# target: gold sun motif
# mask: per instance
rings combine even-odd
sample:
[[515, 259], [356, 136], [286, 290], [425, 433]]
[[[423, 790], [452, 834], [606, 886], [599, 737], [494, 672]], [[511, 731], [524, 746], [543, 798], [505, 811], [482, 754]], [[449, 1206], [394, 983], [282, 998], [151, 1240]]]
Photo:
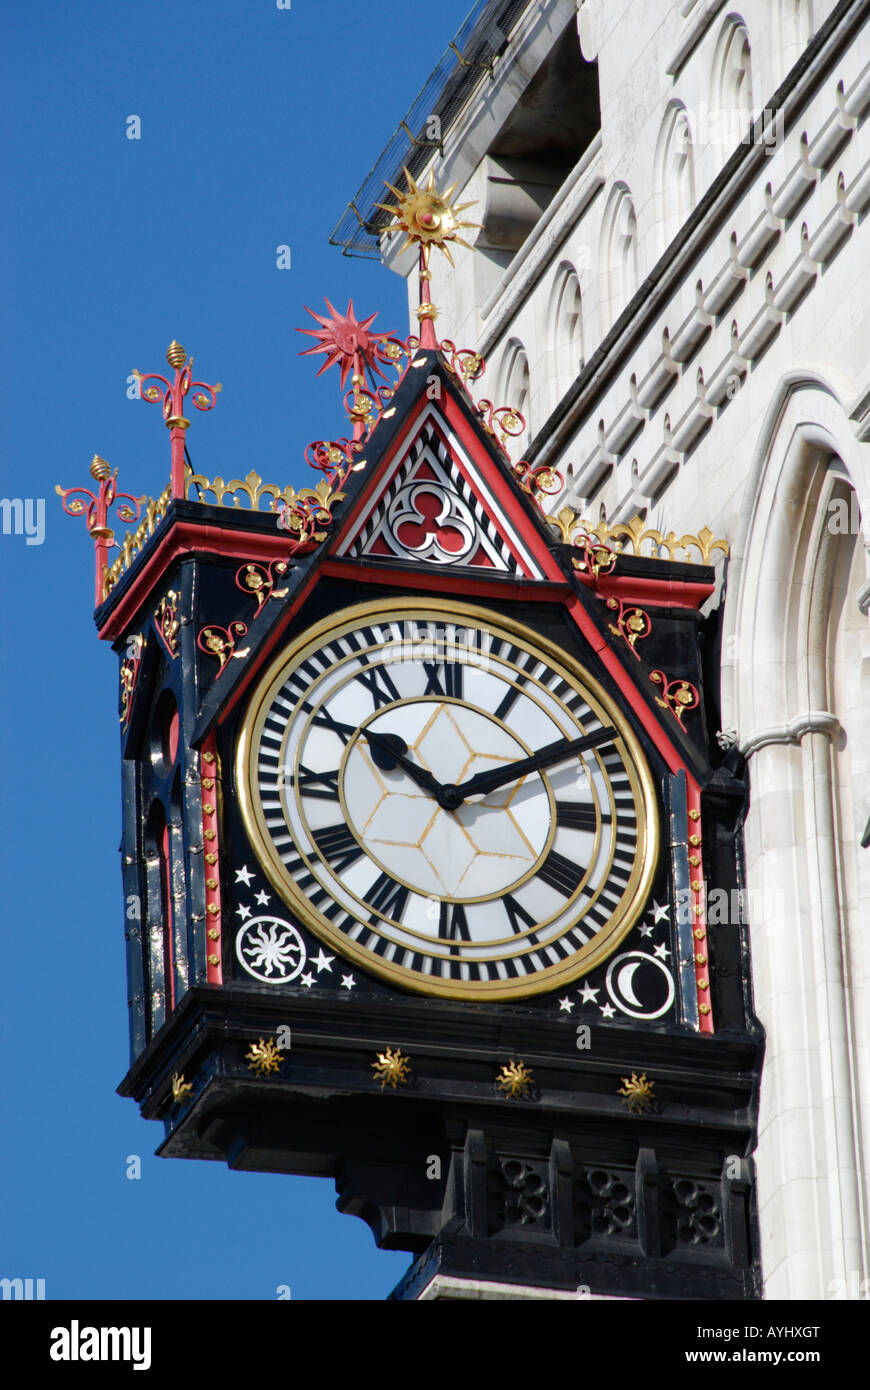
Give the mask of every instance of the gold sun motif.
[[376, 1061], [371, 1064], [375, 1079], [380, 1081], [382, 1089], [389, 1085], [394, 1089], [399, 1085], [407, 1085], [410, 1074], [410, 1059], [402, 1053], [400, 1049], [387, 1047], [385, 1050], [376, 1054]]
[[528, 1096], [535, 1080], [531, 1071], [521, 1059], [518, 1063], [512, 1058], [508, 1063], [502, 1066], [497, 1077], [497, 1086], [505, 1093], [508, 1098], [523, 1098]]
[[628, 1110], [640, 1113], [650, 1109], [654, 1096], [654, 1082], [648, 1081], [645, 1072], [639, 1078], [633, 1071], [630, 1078], [621, 1078], [623, 1084], [618, 1093], [624, 1097]]
[[266, 1043], [261, 1037], [256, 1044], [252, 1044], [246, 1058], [248, 1069], [259, 1075], [267, 1075], [273, 1071], [278, 1072], [282, 1059], [282, 1055], [275, 1042], [271, 1039]]
[[385, 180], [386, 185], [398, 200], [396, 206], [383, 203], [375, 205], [396, 217], [396, 224], [386, 230], [390, 233], [403, 230], [406, 238], [402, 251], [415, 244], [420, 244], [426, 259], [432, 245], [443, 251], [450, 264], [454, 264], [447, 242], [452, 242], [473, 249], [459, 234], [459, 229], [476, 228], [480, 225], [459, 219], [459, 213], [475, 204], [469, 202], [452, 207], [450, 197], [457, 184], [453, 184], [443, 193], [437, 192], [434, 182], [434, 174], [431, 170], [425, 188], [419, 187], [408, 170], [403, 168], [409, 189], [404, 193]]

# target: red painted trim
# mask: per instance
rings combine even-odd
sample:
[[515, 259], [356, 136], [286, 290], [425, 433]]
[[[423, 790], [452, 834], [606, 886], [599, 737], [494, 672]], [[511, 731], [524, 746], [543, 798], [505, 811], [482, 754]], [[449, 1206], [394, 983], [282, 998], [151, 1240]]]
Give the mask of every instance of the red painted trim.
[[167, 1014], [173, 1012], [175, 1008], [174, 924], [171, 875], [171, 857], [169, 827], [164, 819], [163, 834], [160, 842], [161, 876], [161, 883], [163, 902], [163, 955], [164, 981]]
[[467, 568], [461, 575], [451, 573], [448, 567], [421, 565], [419, 571], [376, 566], [369, 557], [364, 563], [355, 558], [329, 557], [319, 568], [319, 574], [349, 582], [367, 583], [405, 587], [426, 592], [446, 592], [464, 596], [467, 601], [490, 598], [564, 603], [573, 594], [570, 585], [562, 575], [560, 584], [519, 578], [507, 579], [502, 571], [476, 569], [472, 575]]
[[600, 574], [597, 581], [577, 571], [577, 577], [584, 586], [605, 600], [612, 596], [628, 604], [641, 604], [698, 609], [715, 590], [715, 582], [660, 580], [622, 575]]
[[[200, 758], [201, 778], [204, 872], [206, 887], [206, 915], [205, 919], [207, 983], [219, 984], [223, 983], [221, 934], [222, 930], [220, 873], [220, 853], [217, 793], [219, 772], [214, 733], [209, 733], [204, 740]], [[214, 863], [209, 863], [206, 856], [215, 855]], [[209, 879], [215, 885], [209, 887]]]
[[100, 639], [113, 641], [133, 625], [140, 608], [149, 603], [155, 590], [165, 580], [165, 572], [174, 560], [182, 555], [199, 551], [236, 558], [261, 561], [288, 558], [288, 543], [286, 537], [277, 531], [277, 516], [275, 535], [229, 530], [218, 526], [181, 520], [173, 521], [146, 562], [139, 568], [129, 589], [108, 617], [98, 634]]
[[[703, 861], [697, 867], [691, 866], [691, 882], [700, 884], [700, 888], [691, 890], [691, 909], [693, 920], [693, 950], [699, 1010], [699, 1028], [703, 1034], [713, 1034], [715, 1030], [711, 999], [709, 949], [705, 911], [706, 907], [703, 872]], [[695, 834], [701, 837], [701, 798], [699, 784], [687, 773], [687, 801], [689, 816], [689, 835]], [[702, 858], [702, 847], [688, 844], [688, 852]], [[698, 956], [704, 958], [699, 962]]]

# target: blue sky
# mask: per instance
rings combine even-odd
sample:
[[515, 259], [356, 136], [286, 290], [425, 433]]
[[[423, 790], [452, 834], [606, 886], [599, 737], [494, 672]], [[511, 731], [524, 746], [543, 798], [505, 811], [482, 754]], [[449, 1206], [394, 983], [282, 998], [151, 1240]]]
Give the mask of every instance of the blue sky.
[[[471, 0], [441, 0], [412, 31], [399, 9], [340, 0], [293, 0], [289, 12], [269, 0], [157, 0], [146, 6], [106, 0], [43, 3], [5, 6], [2, 69], [4, 228], [2, 494], [45, 505], [45, 538], [0, 534], [3, 719], [1, 723], [3, 875], [0, 990], [2, 1093], [0, 1276], [45, 1278], [47, 1298], [274, 1299], [278, 1285], [290, 1285], [293, 1299], [383, 1299], [405, 1269], [409, 1256], [378, 1251], [365, 1224], [335, 1212], [332, 1182], [230, 1172], [221, 1165], [156, 1159], [163, 1126], [143, 1121], [134, 1103], [114, 1095], [128, 1060], [122, 897], [119, 866], [120, 784], [115, 657], [97, 641], [92, 619], [93, 558], [83, 522], [64, 516], [53, 486], [87, 485], [90, 460], [98, 452], [119, 470], [119, 489], [156, 496], [168, 480], [169, 448], [159, 409], [126, 398], [129, 370], [165, 371], [164, 352], [173, 336], [195, 355], [197, 376], [224, 384], [215, 412], [194, 415], [187, 441], [196, 470], [227, 478], [255, 469], [271, 482], [302, 484], [306, 443], [345, 431], [336, 371], [314, 381], [318, 359], [299, 359], [305, 303], [320, 309], [325, 294], [342, 310], [352, 295], [359, 315], [380, 310], [375, 328], [408, 332], [404, 284], [376, 263], [347, 258], [328, 244], [329, 233], [471, 6]], [[276, 269], [276, 247], [291, 246], [292, 270]], [[126, 1178], [128, 1155], [142, 1157], [141, 1180]], [[141, 140], [125, 136], [130, 115], [141, 120]]]

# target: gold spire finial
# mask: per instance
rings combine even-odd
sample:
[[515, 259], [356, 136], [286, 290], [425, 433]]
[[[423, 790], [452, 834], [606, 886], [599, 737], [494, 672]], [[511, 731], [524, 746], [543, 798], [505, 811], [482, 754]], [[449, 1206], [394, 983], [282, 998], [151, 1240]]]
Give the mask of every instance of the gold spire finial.
[[184, 366], [186, 361], [187, 355], [183, 347], [174, 338], [169, 347], [166, 354], [166, 358], [170, 366], [177, 370]]
[[402, 251], [415, 244], [421, 247], [424, 275], [427, 271], [429, 249], [434, 245], [444, 253], [450, 264], [454, 264], [447, 242], [452, 242], [473, 249], [459, 234], [459, 229], [476, 228], [480, 225], [460, 220], [459, 213], [475, 204], [470, 202], [454, 206], [450, 204], [450, 196], [457, 185], [453, 183], [443, 194], [435, 188], [434, 175], [431, 171], [425, 188], [419, 187], [407, 169], [403, 168], [409, 189], [404, 193], [385, 180], [386, 185], [397, 197], [397, 205], [380, 204], [375, 205], [397, 218], [395, 225], [387, 229], [388, 233], [395, 231], [404, 231], [406, 238]]
[[111, 468], [107, 461], [100, 456], [95, 454], [89, 470], [92, 477], [97, 481], [101, 481], [109, 477], [111, 472]]

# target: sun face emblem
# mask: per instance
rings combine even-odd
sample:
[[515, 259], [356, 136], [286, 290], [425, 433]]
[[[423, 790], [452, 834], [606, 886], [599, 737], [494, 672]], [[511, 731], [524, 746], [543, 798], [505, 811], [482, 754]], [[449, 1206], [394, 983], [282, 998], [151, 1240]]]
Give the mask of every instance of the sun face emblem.
[[435, 189], [434, 175], [431, 171], [425, 188], [420, 188], [408, 170], [403, 169], [409, 190], [404, 194], [387, 181], [386, 185], [398, 200], [396, 205], [380, 204], [375, 205], [395, 216], [396, 222], [387, 232], [404, 231], [406, 238], [402, 251], [415, 244], [420, 244], [425, 255], [433, 245], [443, 252], [450, 264], [454, 264], [447, 242], [452, 242], [473, 249], [459, 234], [459, 229], [476, 228], [480, 225], [459, 219], [459, 213], [473, 205], [473, 201], [452, 207], [449, 200], [456, 182], [442, 194]]

